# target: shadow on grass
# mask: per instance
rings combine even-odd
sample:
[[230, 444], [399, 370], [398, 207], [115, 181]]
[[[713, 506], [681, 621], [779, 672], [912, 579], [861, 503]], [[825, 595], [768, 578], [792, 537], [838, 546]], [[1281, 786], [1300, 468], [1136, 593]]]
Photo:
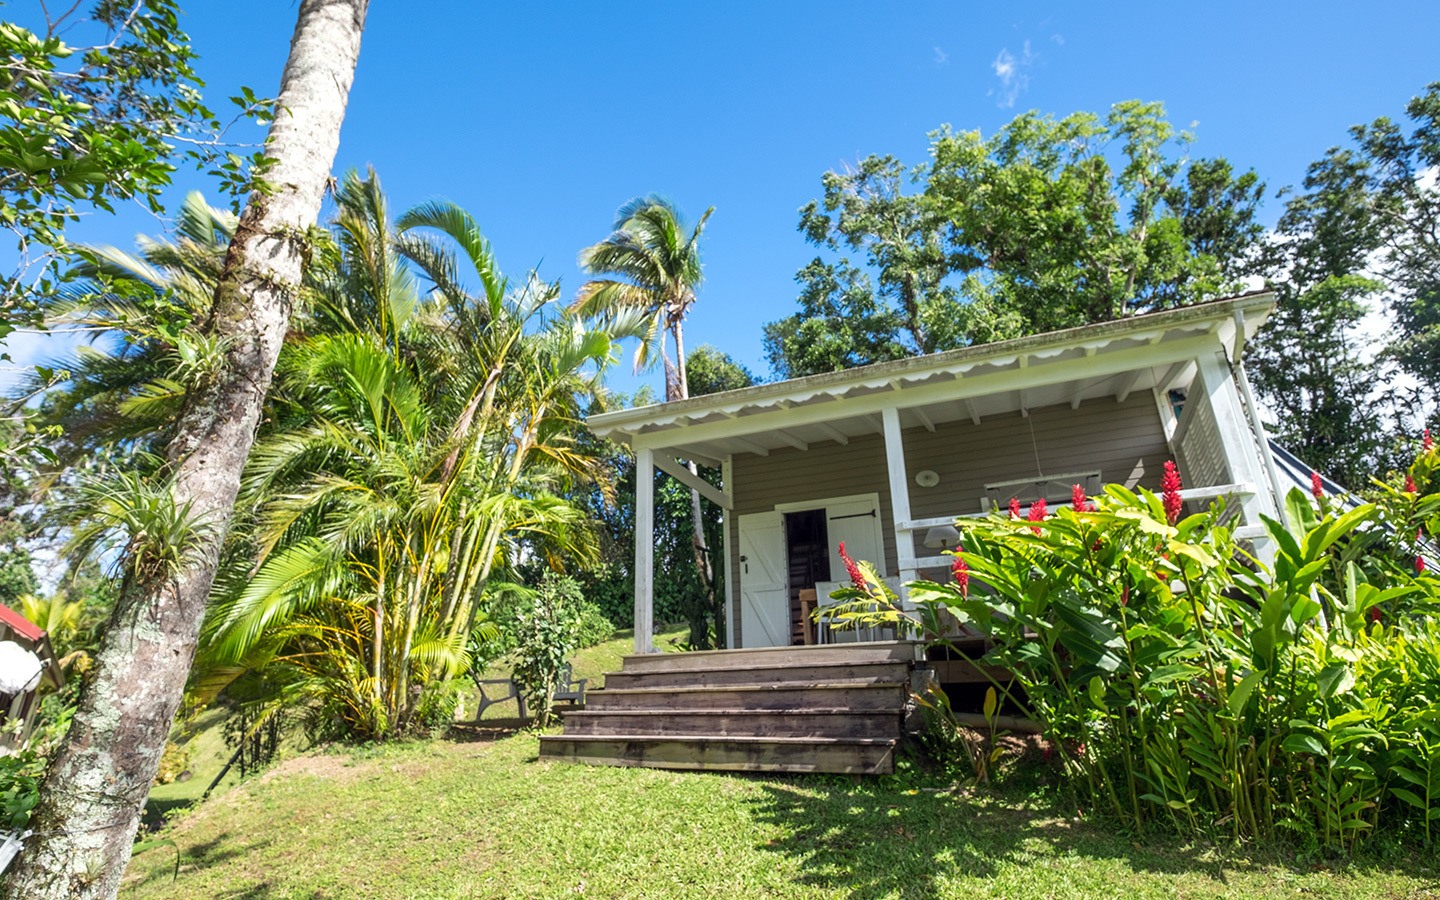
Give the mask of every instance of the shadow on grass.
[[444, 739], [454, 743], [490, 743], [507, 738], [525, 729], [530, 724], [523, 719], [506, 719], [484, 720], [480, 724], [455, 722], [444, 734]]
[[[182, 874], [187, 870], [211, 868], [232, 859], [256, 853], [272, 843], [273, 837], [257, 837], [253, 840], [228, 832], [223, 832], [205, 841], [179, 847], [179, 866]], [[165, 845], [146, 851], [142, 858], [165, 861], [163, 865], [158, 863], [139, 880], [126, 884], [127, 889], [169, 883], [175, 874], [174, 863], [176, 847]], [[245, 887], [242, 893], [224, 895], [239, 897], [268, 896], [268, 884]]]
[[141, 828], [145, 831], [155, 831], [164, 825], [170, 815], [177, 810], [182, 810], [188, 808], [198, 801], [193, 798], [184, 797], [163, 799], [152, 797], [147, 800], [142, 816]]
[[[1262, 853], [1255, 848], [1195, 845], [1164, 835], [1135, 839], [1104, 826], [1077, 821], [1057, 805], [1003, 796], [964, 797], [936, 790], [916, 789], [898, 778], [863, 782], [818, 776], [789, 783], [767, 783], [755, 802], [757, 819], [778, 827], [784, 836], [760, 848], [794, 857], [803, 873], [799, 881], [829, 894], [858, 898], [940, 896], [943, 882], [959, 877], [992, 878], [1004, 868], [1044, 865], [1059, 857], [1122, 861], [1124, 869], [1161, 876], [1197, 875], [1225, 893], [1231, 877], [1276, 868], [1295, 874], [1313, 874], [1326, 868], [1295, 860], [1297, 855], [1276, 848]], [[1343, 865], [1348, 872], [1416, 873], [1410, 860], [1355, 860]]]

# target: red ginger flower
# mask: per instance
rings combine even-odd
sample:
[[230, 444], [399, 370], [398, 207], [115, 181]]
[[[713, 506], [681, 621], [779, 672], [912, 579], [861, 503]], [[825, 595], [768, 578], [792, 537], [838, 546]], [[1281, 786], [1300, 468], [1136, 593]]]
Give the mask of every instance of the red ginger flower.
[[1369, 611], [1369, 618], [1372, 623], [1379, 622], [1382, 620], [1382, 614], [1380, 608], [1377, 606], [1372, 606]]
[[1091, 510], [1083, 487], [1076, 483], [1072, 488], [1071, 507], [1076, 512], [1085, 512]]
[[[1045, 519], [1047, 512], [1045, 499], [1043, 497], [1038, 499], [1031, 505], [1026, 519], [1031, 522], [1039, 522]], [[1035, 534], [1039, 534], [1041, 529], [1037, 526], [1032, 526], [1032, 530]]]
[[1181, 478], [1174, 461], [1166, 461], [1164, 465], [1164, 474], [1161, 481], [1163, 506], [1169, 523], [1173, 525], [1179, 518], [1183, 503], [1180, 493], [1182, 486]]
[[1407, 473], [1405, 485], [1405, 491], [1411, 493], [1417, 493], [1418, 489], [1417, 485], [1413, 478], [1413, 476]]
[[1009, 510], [1012, 518], [1020, 518], [1021, 514], [1021, 509], [1018, 497], [1012, 497], [1009, 504]]
[[957, 546], [955, 557], [952, 567], [952, 574], [961, 591], [962, 597], [968, 597], [969, 569], [962, 556], [960, 548]]
[[1429, 428], [1423, 431], [1422, 447], [1422, 451], [1428, 453], [1433, 447], [1433, 442]]
[[1423, 574], [1426, 569], [1426, 565], [1424, 557], [1418, 554], [1415, 560], [1416, 574]]
[[1324, 496], [1324, 488], [1322, 479], [1319, 473], [1312, 470], [1311, 477], [1311, 487], [1312, 493], [1317, 501], [1321, 501]]
[[838, 551], [854, 587], [864, 590], [867, 589], [865, 578], [858, 565], [846, 552], [843, 540], [839, 545]]

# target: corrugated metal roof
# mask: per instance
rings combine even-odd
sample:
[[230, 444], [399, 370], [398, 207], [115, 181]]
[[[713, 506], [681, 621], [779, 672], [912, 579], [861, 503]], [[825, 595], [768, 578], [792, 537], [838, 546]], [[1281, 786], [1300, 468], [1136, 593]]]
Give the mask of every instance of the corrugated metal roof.
[[46, 632], [16, 611], [3, 604], [0, 604], [0, 621], [12, 631], [18, 635], [32, 642], [38, 642], [46, 636]]

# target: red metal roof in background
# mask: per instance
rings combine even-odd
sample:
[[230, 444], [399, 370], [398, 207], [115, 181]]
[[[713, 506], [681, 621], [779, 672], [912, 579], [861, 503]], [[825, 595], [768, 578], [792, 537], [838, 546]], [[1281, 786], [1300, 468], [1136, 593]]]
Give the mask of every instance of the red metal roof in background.
[[46, 632], [17, 612], [7, 606], [0, 604], [0, 624], [7, 626], [18, 635], [32, 642], [38, 642], [45, 637]]

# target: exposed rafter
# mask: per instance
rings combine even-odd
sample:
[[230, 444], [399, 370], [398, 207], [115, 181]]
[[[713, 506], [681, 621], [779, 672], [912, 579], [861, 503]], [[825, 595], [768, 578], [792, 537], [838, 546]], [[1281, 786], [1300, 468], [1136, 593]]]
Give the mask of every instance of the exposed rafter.
[[981, 422], [981, 418], [973, 401], [969, 398], [965, 398], [962, 403], [966, 411], [973, 423], [978, 426]]
[[1191, 365], [1191, 361], [1187, 360], [1183, 360], [1172, 365], [1155, 385], [1155, 389], [1160, 392], [1168, 391], [1182, 375], [1187, 368]]
[[809, 449], [808, 443], [784, 430], [775, 430], [770, 433], [781, 441], [798, 450], [804, 451]]
[[768, 456], [770, 452], [769, 448], [747, 438], [739, 436], [730, 436], [724, 439], [738, 446], [749, 452], [762, 456]]
[[848, 436], [841, 432], [831, 424], [824, 422], [814, 423], [817, 428], [826, 434], [833, 440], [842, 445], [848, 445], [850, 441]]
[[933, 421], [924, 410], [924, 408], [916, 406], [909, 410], [919, 419], [921, 423], [929, 432], [934, 433], [936, 429]]
[[1116, 400], [1120, 403], [1124, 403], [1128, 397], [1138, 385], [1148, 369], [1137, 369], [1124, 377], [1116, 394]]
[[720, 458], [708, 455], [704, 453], [695, 451], [682, 447], [670, 448], [669, 452], [677, 457], [693, 461], [698, 464], [710, 467], [721, 467], [722, 461]]

